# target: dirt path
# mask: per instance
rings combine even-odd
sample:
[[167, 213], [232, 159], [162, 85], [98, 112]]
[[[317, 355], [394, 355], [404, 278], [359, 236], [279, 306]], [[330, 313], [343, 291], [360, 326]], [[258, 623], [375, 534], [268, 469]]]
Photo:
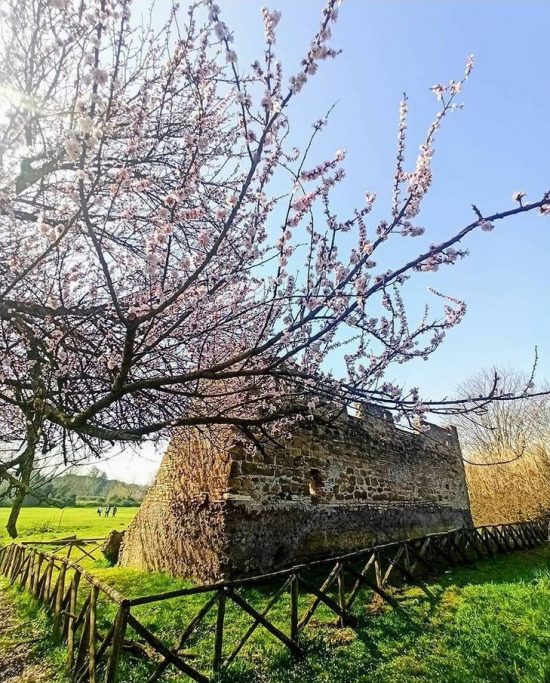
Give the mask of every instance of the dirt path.
[[51, 669], [41, 661], [37, 649], [44, 636], [43, 634], [28, 616], [21, 614], [7, 588], [8, 583], [3, 577], [0, 581], [0, 683], [48, 683], [53, 680]]

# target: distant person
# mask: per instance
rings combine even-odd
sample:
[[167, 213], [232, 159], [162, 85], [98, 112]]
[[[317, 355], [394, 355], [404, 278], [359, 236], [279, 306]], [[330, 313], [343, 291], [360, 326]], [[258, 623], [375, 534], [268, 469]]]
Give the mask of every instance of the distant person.
[[113, 518], [115, 517], [118, 510], [117, 506], [115, 506], [117, 505], [113, 506], [112, 512], [112, 516]]
[[110, 506], [111, 505], [107, 504], [105, 510], [105, 517], [108, 517], [109, 515], [110, 510]]
[[101, 517], [102, 515], [102, 508], [100, 505], [97, 509], [97, 513], [98, 517]]

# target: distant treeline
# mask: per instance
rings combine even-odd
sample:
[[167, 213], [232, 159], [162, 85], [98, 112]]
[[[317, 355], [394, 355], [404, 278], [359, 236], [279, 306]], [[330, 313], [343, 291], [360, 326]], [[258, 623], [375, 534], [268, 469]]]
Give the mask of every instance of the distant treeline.
[[[53, 498], [69, 506], [98, 506], [108, 503], [120, 506], [135, 506], [141, 503], [148, 489], [147, 486], [126, 483], [121, 481], [108, 479], [105, 474], [97, 470], [93, 470], [91, 474], [85, 475], [67, 474], [34, 486], [35, 490], [42, 496]], [[0, 488], [0, 506], [7, 506], [11, 504], [9, 493], [3, 484]], [[32, 495], [25, 497], [24, 506], [40, 506], [46, 505]]]

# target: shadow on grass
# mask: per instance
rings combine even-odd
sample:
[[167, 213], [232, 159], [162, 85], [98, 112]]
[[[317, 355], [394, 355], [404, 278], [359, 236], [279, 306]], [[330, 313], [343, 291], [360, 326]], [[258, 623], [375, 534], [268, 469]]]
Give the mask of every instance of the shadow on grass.
[[379, 683], [550, 683], [550, 548], [546, 546], [532, 551], [518, 552], [479, 562], [472, 568], [457, 568], [434, 579], [428, 585], [437, 598], [432, 602], [416, 587], [395, 591], [407, 613], [383, 606], [376, 615], [364, 600], [355, 606], [359, 624], [356, 629], [336, 629], [319, 622], [302, 642], [308, 658], [298, 663], [282, 651], [263, 661], [246, 655], [229, 670], [220, 675], [219, 680], [226, 683], [360, 683], [375, 680]]

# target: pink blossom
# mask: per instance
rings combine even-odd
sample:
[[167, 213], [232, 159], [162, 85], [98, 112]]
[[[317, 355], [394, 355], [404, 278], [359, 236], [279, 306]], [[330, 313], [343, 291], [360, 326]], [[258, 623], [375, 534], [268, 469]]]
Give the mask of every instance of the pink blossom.
[[206, 245], [207, 247], [210, 242], [210, 238], [209, 234], [205, 231], [201, 231], [198, 236], [197, 238], [198, 244], [205, 247]]
[[92, 77], [94, 82], [101, 86], [105, 85], [108, 81], [108, 75], [107, 71], [99, 68], [95, 68], [92, 72]]
[[67, 154], [70, 161], [76, 161], [80, 155], [81, 149], [81, 144], [76, 135], [73, 134], [64, 140], [64, 146]]
[[271, 12], [266, 8], [262, 6], [261, 11], [264, 23], [265, 33], [266, 42], [270, 45], [274, 45], [276, 41], [275, 36], [275, 29], [279, 22], [281, 17], [281, 12], [276, 10]]
[[433, 91], [436, 96], [437, 100], [440, 101], [443, 99], [443, 96], [447, 90], [447, 87], [442, 84], [437, 84], [433, 86], [432, 86], [431, 90]]

